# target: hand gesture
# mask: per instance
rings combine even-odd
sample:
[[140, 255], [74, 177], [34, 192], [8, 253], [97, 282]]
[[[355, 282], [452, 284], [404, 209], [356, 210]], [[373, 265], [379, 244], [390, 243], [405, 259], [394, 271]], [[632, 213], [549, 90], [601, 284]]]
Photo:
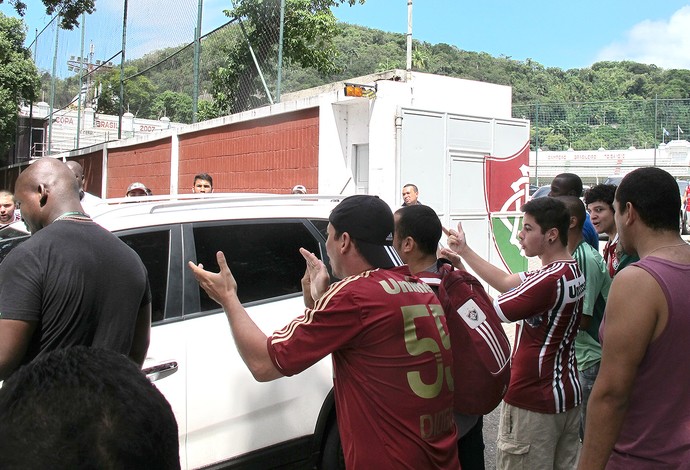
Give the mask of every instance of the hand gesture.
[[441, 258], [444, 258], [450, 261], [453, 266], [457, 269], [466, 271], [467, 270], [462, 262], [462, 257], [454, 251], [446, 247], [440, 249], [439, 253]]
[[[301, 247], [300, 251], [306, 262], [306, 268], [304, 277], [302, 279], [302, 285], [303, 289], [309, 289], [303, 291], [306, 306], [312, 308], [314, 302], [318, 300], [327, 290], [330, 283], [330, 277], [327, 269], [324, 263], [316, 257], [316, 255]], [[311, 303], [309, 300], [311, 297]]]
[[237, 284], [229, 268], [223, 253], [220, 251], [216, 253], [218, 263], [220, 270], [217, 274], [204, 270], [202, 263], [196, 265], [190, 261], [188, 264], [199, 284], [213, 300], [225, 307], [228, 300], [237, 295]]
[[461, 256], [467, 248], [467, 244], [464, 230], [463, 230], [461, 222], [458, 222], [457, 230], [442, 228], [444, 232], [447, 236], [447, 243], [449, 248], [456, 253]]

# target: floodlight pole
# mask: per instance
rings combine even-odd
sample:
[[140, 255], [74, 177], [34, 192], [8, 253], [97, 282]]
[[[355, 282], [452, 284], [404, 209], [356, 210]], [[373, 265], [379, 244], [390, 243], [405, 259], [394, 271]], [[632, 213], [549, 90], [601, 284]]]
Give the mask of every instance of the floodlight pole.
[[281, 90], [283, 58], [283, 51], [284, 29], [285, 7], [285, 0], [281, 0], [280, 5], [280, 18], [279, 37], [278, 60], [277, 74], [276, 95], [276, 102], [280, 102]]
[[85, 28], [85, 15], [83, 12], [81, 23], [81, 42], [79, 66], [79, 88], [78, 103], [76, 143], [75, 147], [78, 149], [80, 142], [81, 118], [82, 101], [82, 97], [83, 77], [82, 73], [84, 57], [84, 50]]
[[56, 20], [56, 26], [55, 47], [54, 51], [52, 72], [51, 83], [51, 90], [50, 103], [49, 118], [48, 141], [48, 154], [50, 154], [52, 149], [52, 129], [53, 117], [55, 94], [55, 83], [57, 71], [56, 69], [57, 65], [58, 44], [60, 25], [60, 14], [58, 13]]

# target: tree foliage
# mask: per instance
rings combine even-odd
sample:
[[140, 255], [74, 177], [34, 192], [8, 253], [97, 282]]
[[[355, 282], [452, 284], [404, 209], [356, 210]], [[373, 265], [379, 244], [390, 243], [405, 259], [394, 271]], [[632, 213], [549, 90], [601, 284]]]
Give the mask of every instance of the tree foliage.
[[[412, 70], [512, 86], [514, 116], [532, 120], [533, 144], [552, 150], [606, 148], [648, 147], [662, 140], [661, 128], [690, 127], [690, 104], [690, 88], [690, 70], [665, 70], [656, 66], [628, 61], [602, 61], [585, 68], [564, 70], [545, 66], [531, 59], [520, 61], [505, 56], [495, 57], [483, 52], [465, 51], [448, 44], [433, 44], [413, 39]], [[355, 4], [359, 0], [287, 0], [283, 71], [281, 93], [287, 93], [395, 68], [404, 68], [406, 61], [406, 35], [336, 22], [328, 7], [342, 3]], [[197, 121], [265, 105], [268, 101], [239, 23], [235, 20], [202, 41], [200, 92]], [[125, 108], [141, 118], [158, 119], [164, 111], [173, 121], [190, 122], [193, 78], [193, 49], [177, 47], [154, 51], [141, 58], [128, 61], [125, 75], [130, 78], [138, 70], [148, 70], [145, 74], [125, 81]], [[228, 13], [232, 18], [240, 18], [271, 92], [276, 89], [277, 47], [279, 17], [278, 0], [245, 0], [235, 2], [236, 8]], [[101, 80], [108, 93], [98, 111], [118, 113], [119, 74], [117, 70]], [[57, 84], [58, 106], [63, 106], [78, 92], [78, 81], [68, 79]], [[163, 63], [153, 66], [170, 55]]]
[[[156, 92], [156, 87], [147, 77], [141, 75], [128, 79], [124, 84], [124, 97], [123, 108], [125, 112], [130, 112], [136, 117], [142, 117], [147, 118], [151, 116], [151, 110]], [[119, 69], [114, 69], [102, 75], [97, 78], [96, 85], [100, 91], [97, 102], [96, 111], [100, 113], [119, 115], [119, 111], [120, 73]], [[125, 67], [125, 76], [135, 76], [138, 70], [132, 65]]]
[[38, 73], [28, 51], [23, 45], [25, 36], [23, 22], [18, 19], [7, 17], [0, 12], [0, 155], [4, 155], [15, 137], [19, 103], [24, 99], [29, 100], [35, 97], [39, 82]]
[[[280, 0], [237, 0], [233, 9], [224, 11], [227, 16], [238, 20], [234, 30], [236, 40], [224, 44], [220, 51], [226, 62], [212, 74], [214, 103], [219, 113], [234, 113], [253, 107], [253, 101], [265, 99], [266, 92], [261, 86], [259, 74], [254, 61], [259, 63], [264, 74], [275, 71], [280, 27]], [[338, 32], [337, 21], [330, 8], [345, 3], [352, 5], [365, 0], [285, 0], [283, 60], [287, 64], [296, 64], [304, 68], [312, 68], [322, 74], [329, 74], [338, 70], [335, 58], [337, 51], [333, 41]], [[253, 52], [246, 46], [246, 42], [252, 44]]]
[[[90, 14], [95, 11], [95, 0], [42, 0], [45, 7], [47, 16], [51, 16], [55, 13], [61, 13], [61, 18], [60, 24], [63, 29], [70, 30], [79, 25], [79, 17], [83, 13]], [[24, 16], [27, 6], [22, 0], [9, 0], [8, 3], [12, 5], [20, 16]], [[0, 0], [1, 4], [5, 0]]]

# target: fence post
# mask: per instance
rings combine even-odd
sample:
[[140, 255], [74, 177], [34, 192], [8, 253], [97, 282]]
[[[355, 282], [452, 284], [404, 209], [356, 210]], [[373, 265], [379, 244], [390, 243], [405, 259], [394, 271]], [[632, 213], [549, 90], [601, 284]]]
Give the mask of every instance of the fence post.
[[278, 60], [277, 74], [276, 97], [276, 102], [280, 102], [281, 90], [282, 75], [283, 53], [284, 26], [285, 8], [285, 0], [281, 0], [280, 5], [280, 16], [279, 37]]
[[539, 187], [538, 168], [538, 163], [539, 141], [539, 103], [536, 103], [535, 106], [535, 184]]
[[194, 78], [193, 88], [192, 119], [192, 124], [197, 122], [199, 88], [199, 74], [201, 50], [201, 32], [202, 20], [203, 0], [198, 0], [197, 19], [197, 25], [195, 29], [195, 39], [193, 72]]

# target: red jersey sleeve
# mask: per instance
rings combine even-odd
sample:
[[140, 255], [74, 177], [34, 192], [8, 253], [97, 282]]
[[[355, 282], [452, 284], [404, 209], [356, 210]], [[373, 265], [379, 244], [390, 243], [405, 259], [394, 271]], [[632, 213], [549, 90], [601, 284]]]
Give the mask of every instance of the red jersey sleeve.
[[513, 322], [529, 318], [542, 313], [552, 307], [556, 301], [555, 296], [558, 290], [556, 286], [557, 278], [553, 277], [549, 270], [538, 270], [525, 273], [519, 273], [523, 282], [516, 288], [500, 295], [494, 300], [494, 306], [499, 316], [503, 322]]
[[268, 351], [271, 359], [278, 370], [287, 377], [301, 372], [317, 362], [324, 357], [351, 341], [362, 330], [361, 310], [345, 287], [354, 278], [349, 278], [332, 285], [315, 305], [313, 309], [306, 309], [304, 314], [296, 318], [282, 329], [275, 332], [267, 340]]

